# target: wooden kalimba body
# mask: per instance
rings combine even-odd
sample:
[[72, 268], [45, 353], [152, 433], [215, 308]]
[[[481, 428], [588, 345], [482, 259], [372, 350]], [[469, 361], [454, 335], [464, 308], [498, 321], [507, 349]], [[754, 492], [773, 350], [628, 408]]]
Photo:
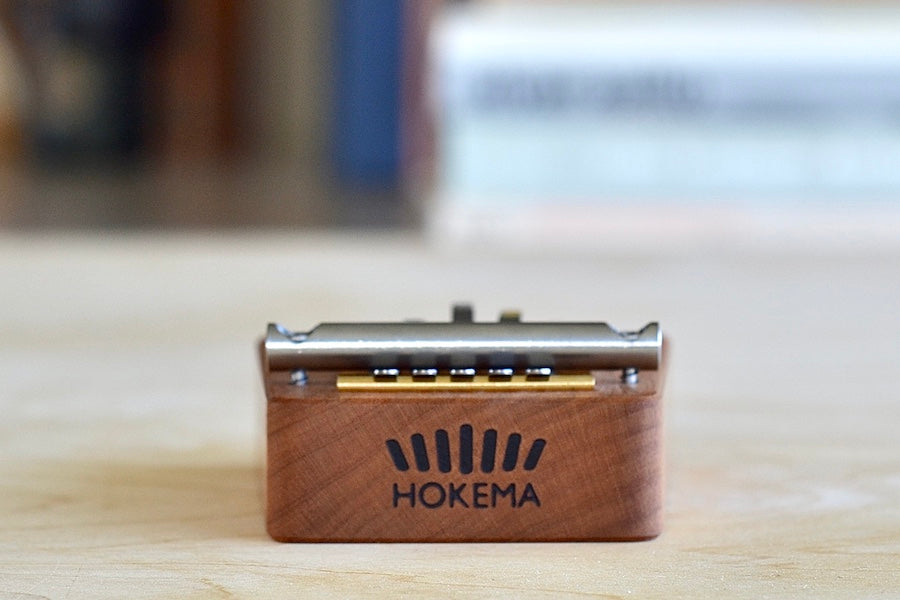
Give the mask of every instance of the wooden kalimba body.
[[[324, 326], [302, 335], [271, 326], [264, 348], [264, 376], [267, 401], [267, 528], [274, 540], [300, 542], [627, 541], [651, 539], [661, 533], [663, 506], [663, 453], [662, 394], [664, 370], [661, 333], [655, 323], [636, 333], [620, 333], [602, 324], [578, 324], [584, 335], [569, 324], [528, 324], [509, 317], [493, 324], [473, 323], [460, 308], [453, 323], [349, 326], [335, 336]], [[349, 352], [345, 344], [361, 340], [372, 344]], [[537, 339], [544, 330], [556, 333]]]

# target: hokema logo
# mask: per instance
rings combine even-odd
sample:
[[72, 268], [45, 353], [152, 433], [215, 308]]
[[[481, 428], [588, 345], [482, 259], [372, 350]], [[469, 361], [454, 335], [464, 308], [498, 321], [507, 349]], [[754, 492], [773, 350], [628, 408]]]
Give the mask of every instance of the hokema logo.
[[[420, 506], [431, 509], [444, 507], [479, 508], [495, 508], [502, 505], [517, 508], [529, 504], [539, 507], [541, 502], [531, 482], [469, 481], [444, 483], [432, 480], [423, 483], [393, 484], [392, 503], [394, 508]], [[455, 445], [446, 429], [436, 429], [433, 438], [433, 453], [429, 452], [429, 442], [421, 432], [410, 435], [411, 463], [401, 443], [395, 439], [386, 440], [387, 451], [394, 466], [398, 472], [410, 472], [412, 463], [418, 472], [427, 473], [435, 469], [441, 473], [451, 473], [455, 467], [461, 475], [469, 475], [476, 471], [476, 444], [472, 424], [462, 424]], [[519, 466], [522, 471], [529, 472], [537, 468], [547, 441], [538, 437], [532, 441], [521, 462], [522, 437], [521, 433], [511, 433], [506, 437], [505, 446], [499, 453], [497, 429], [486, 429], [481, 436], [481, 445], [477, 458], [477, 470], [484, 474], [515, 472]], [[454, 445], [457, 451], [454, 458]]]

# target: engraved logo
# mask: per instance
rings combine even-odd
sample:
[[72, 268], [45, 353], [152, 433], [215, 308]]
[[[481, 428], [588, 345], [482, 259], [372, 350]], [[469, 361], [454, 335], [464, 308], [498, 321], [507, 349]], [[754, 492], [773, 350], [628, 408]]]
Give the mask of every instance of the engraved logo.
[[472, 424], [462, 424], [454, 440], [446, 429], [437, 429], [430, 440], [421, 433], [411, 434], [409, 441], [410, 454], [405, 453], [402, 443], [394, 438], [386, 440], [387, 451], [394, 466], [399, 473], [411, 472], [412, 468], [421, 473], [435, 472], [451, 473], [455, 470], [463, 476], [475, 473], [492, 474], [491, 481], [413, 482], [406, 484], [394, 483], [392, 491], [392, 507], [402, 507], [435, 509], [440, 508], [496, 508], [500, 506], [519, 508], [528, 505], [540, 507], [542, 503], [532, 482], [510, 481], [502, 473], [529, 472], [537, 468], [547, 441], [538, 437], [533, 440], [527, 450], [523, 453], [522, 434], [510, 433], [505, 439], [505, 446], [498, 448], [498, 433], [496, 429], [486, 429], [480, 437], [480, 448], [476, 442]]

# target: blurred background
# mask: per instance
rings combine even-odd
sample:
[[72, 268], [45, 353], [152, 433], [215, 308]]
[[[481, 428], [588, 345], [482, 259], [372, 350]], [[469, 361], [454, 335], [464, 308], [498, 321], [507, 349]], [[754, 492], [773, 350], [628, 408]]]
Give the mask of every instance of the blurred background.
[[620, 245], [644, 234], [656, 240], [780, 240], [896, 244], [900, 235], [900, 7], [890, 3], [708, 3], [341, 0], [239, 2], [235, 0], [5, 0], [0, 5], [0, 227], [11, 229], [121, 230], [335, 227], [421, 230], [439, 243], [573, 246]]

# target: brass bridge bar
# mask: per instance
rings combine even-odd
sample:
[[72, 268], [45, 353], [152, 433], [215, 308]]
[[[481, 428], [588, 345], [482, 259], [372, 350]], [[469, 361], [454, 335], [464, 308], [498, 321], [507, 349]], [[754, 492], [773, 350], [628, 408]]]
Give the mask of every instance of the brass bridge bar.
[[477, 375], [467, 378], [457, 378], [447, 375], [439, 375], [427, 378], [419, 378], [408, 375], [399, 375], [393, 378], [382, 378], [365, 374], [339, 374], [337, 378], [337, 388], [346, 391], [552, 391], [564, 391], [593, 390], [595, 386], [595, 377], [589, 373], [582, 374], [556, 374], [541, 378], [533, 378], [526, 375], [515, 375], [505, 378], [495, 378], [488, 375]]

